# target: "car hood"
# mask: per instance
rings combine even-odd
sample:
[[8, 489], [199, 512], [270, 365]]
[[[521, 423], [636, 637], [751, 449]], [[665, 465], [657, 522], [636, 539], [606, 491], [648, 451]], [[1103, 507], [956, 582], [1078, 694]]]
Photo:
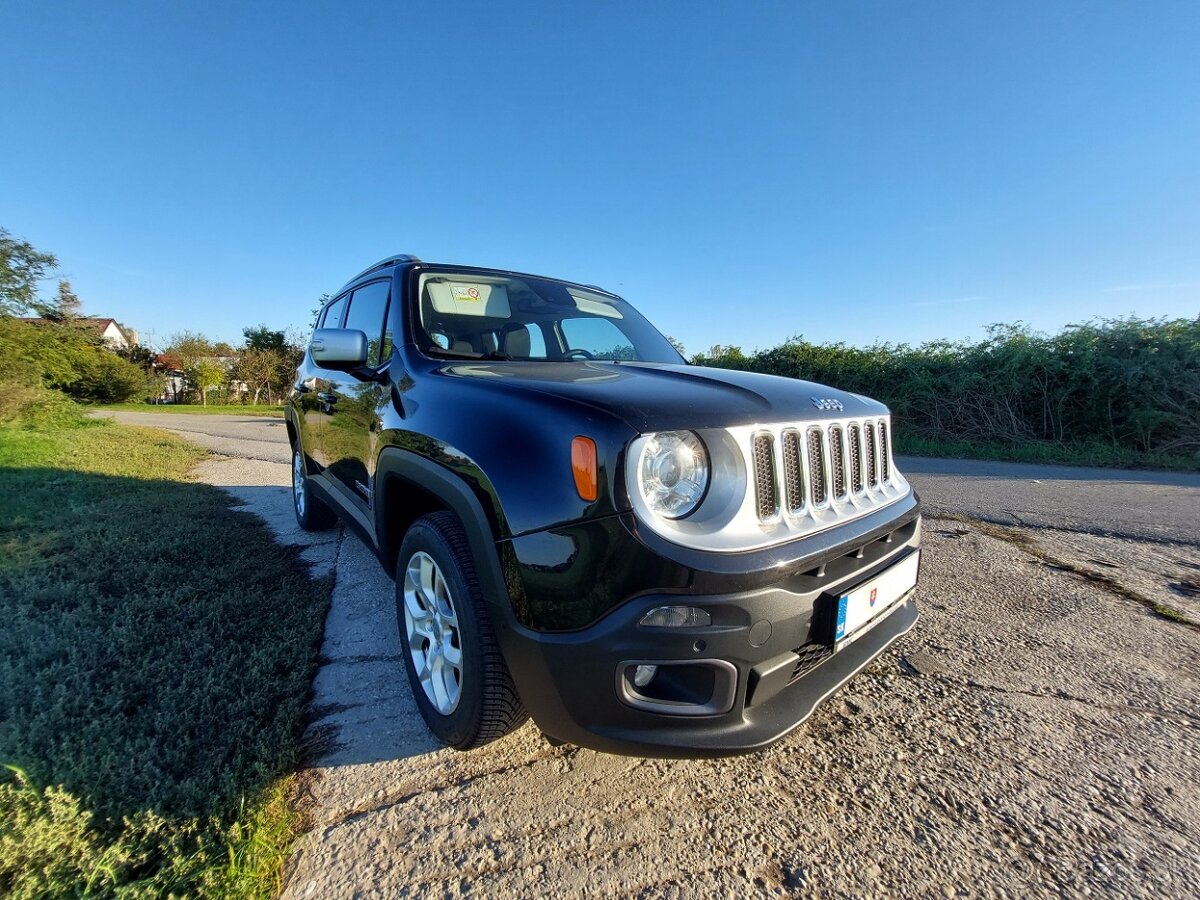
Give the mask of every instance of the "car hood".
[[[677, 429], [697, 429], [795, 421], [815, 421], [886, 413], [886, 406], [871, 399], [804, 380], [698, 366], [632, 362], [544, 362], [502, 361], [454, 364], [441, 368], [444, 375], [491, 383], [502, 389], [532, 391], [579, 402], [621, 418], [640, 433]], [[837, 401], [843, 409], [831, 409], [822, 409], [817, 401]]]

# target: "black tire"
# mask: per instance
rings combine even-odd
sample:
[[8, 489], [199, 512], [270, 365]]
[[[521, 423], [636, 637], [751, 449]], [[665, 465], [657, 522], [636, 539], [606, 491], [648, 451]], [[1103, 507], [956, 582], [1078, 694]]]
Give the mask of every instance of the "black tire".
[[[445, 744], [463, 750], [477, 748], [508, 734], [528, 719], [497, 642], [465, 532], [455, 514], [440, 511], [418, 519], [407, 531], [397, 558], [396, 581], [396, 603], [404, 663], [417, 707], [432, 733]], [[408, 577], [413, 566], [421, 572], [427, 558], [435, 564], [434, 577], [441, 575], [444, 596], [430, 597], [428, 589], [417, 591], [416, 580]], [[450, 655], [434, 650], [434, 633], [459, 649], [457, 672]], [[435, 604], [453, 615], [423, 616], [406, 616], [406, 604], [412, 604], [421, 612]], [[451, 675], [430, 676], [430, 657], [440, 657], [442, 674], [449, 667]], [[417, 668], [419, 658], [435, 695], [432, 700]], [[450, 708], [447, 696], [450, 681], [458, 684], [457, 699]], [[406, 601], [406, 590], [413, 590], [413, 597]], [[434, 705], [440, 698], [444, 710]]]
[[327, 530], [333, 527], [337, 522], [337, 516], [312, 490], [307, 476], [305, 459], [302, 451], [297, 445], [293, 448], [292, 465], [292, 481], [293, 507], [297, 522], [303, 530], [311, 532]]

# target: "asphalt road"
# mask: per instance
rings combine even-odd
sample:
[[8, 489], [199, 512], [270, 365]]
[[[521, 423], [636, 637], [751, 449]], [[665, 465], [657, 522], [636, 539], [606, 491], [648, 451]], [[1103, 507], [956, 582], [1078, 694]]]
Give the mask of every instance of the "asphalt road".
[[1048, 528], [1139, 540], [1164, 541], [1200, 546], [1200, 474], [1150, 472], [979, 461], [901, 457], [896, 463], [918, 489], [926, 509], [932, 513], [951, 513], [1003, 524]]
[[116, 418], [169, 428], [224, 455], [200, 466], [197, 476], [231, 491], [336, 580], [313, 702], [312, 759], [296, 803], [312, 824], [286, 871], [285, 897], [506, 896], [1080, 896], [1195, 897], [1200, 890], [1200, 629], [1164, 617], [1157, 605], [1200, 619], [1200, 549], [1197, 544], [1200, 479], [1190, 476], [937, 460], [898, 460], [925, 501], [927, 513], [917, 627], [825, 704], [803, 727], [763, 753], [723, 760], [666, 761], [632, 759], [549, 745], [529, 723], [503, 740], [465, 755], [437, 747], [422, 726], [402, 671], [391, 583], [362, 544], [350, 534], [302, 535], [291, 521], [283, 425], [275, 420], [123, 412]]
[[285, 421], [281, 418], [258, 416], [216, 415], [157, 412], [103, 411], [102, 414], [127, 424], [166, 428], [200, 445], [225, 456], [288, 464], [290, 460], [290, 452], [287, 442]]

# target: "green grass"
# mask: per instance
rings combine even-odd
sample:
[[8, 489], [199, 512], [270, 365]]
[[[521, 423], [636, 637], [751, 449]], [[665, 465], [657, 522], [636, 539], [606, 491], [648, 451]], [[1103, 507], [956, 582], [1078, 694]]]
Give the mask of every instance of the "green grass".
[[97, 424], [39, 431], [0, 425], [0, 681], [0, 761], [11, 767], [0, 778], [0, 897], [128, 896], [271, 896], [278, 892], [281, 865], [299, 825], [286, 803], [331, 585], [311, 579], [294, 550], [278, 546], [258, 518], [230, 507], [230, 497], [215, 488], [187, 481], [186, 472], [205, 452], [157, 430]]
[[1111, 468], [1146, 469], [1195, 472], [1200, 470], [1200, 455], [1146, 453], [1101, 443], [1085, 444], [1062, 444], [1047, 442], [1000, 443], [933, 440], [904, 434], [898, 431], [895, 437], [894, 451], [898, 454], [916, 456], [989, 460]]
[[97, 405], [94, 409], [145, 412], [175, 413], [205, 415], [237, 415], [279, 417], [283, 415], [282, 407], [263, 405], [223, 405], [211, 404], [206, 406], [187, 404], [173, 404], [155, 405], [143, 403], [126, 402], [121, 403]]

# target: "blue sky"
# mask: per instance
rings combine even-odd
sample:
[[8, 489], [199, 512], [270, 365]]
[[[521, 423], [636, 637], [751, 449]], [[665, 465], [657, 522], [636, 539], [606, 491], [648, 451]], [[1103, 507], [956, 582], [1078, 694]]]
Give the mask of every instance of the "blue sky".
[[1048, 331], [1093, 315], [1196, 316], [1200, 300], [1200, 5], [1183, 3], [455, 3], [48, 2], [7, 0], [0, 7], [0, 73], [9, 103], [0, 155], [0, 225], [58, 255], [89, 313], [115, 316], [160, 343], [188, 327], [236, 343], [245, 324], [306, 325], [315, 298], [382, 256], [404, 249], [431, 260], [507, 267], [599, 284], [622, 293], [693, 352], [717, 343], [765, 348], [790, 335], [856, 344], [978, 336], [988, 322], [1023, 320]]

